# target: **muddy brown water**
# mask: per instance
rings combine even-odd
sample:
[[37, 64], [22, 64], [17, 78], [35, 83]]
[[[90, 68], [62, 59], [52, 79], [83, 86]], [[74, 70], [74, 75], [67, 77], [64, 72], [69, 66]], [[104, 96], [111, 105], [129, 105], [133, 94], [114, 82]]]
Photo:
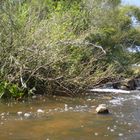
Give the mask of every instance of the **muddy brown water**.
[[[107, 95], [103, 97], [103, 95], [97, 96], [89, 96], [85, 98], [74, 98], [76, 99], [60, 97], [47, 98], [36, 99], [24, 102], [0, 102], [0, 140], [140, 140], [140, 93], [135, 94], [125, 94]], [[95, 112], [95, 108], [99, 103], [103, 103], [107, 104], [110, 111], [110, 115], [97, 115]], [[113, 99], [109, 97], [110, 95]]]

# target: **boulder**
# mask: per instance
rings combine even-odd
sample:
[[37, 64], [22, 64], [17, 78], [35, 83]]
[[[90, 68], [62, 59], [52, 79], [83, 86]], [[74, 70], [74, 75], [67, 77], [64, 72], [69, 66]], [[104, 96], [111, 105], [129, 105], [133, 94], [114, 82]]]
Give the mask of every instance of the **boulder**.
[[118, 89], [127, 90], [135, 90], [137, 86], [136, 84], [136, 80], [133, 78], [129, 79], [126, 79], [122, 81], [119, 83], [118, 84], [118, 88], [117, 86]]
[[125, 90], [129, 90], [129, 89], [126, 85], [122, 85], [121, 84], [120, 89]]
[[137, 85], [136, 84], [134, 77], [133, 79], [128, 80], [127, 85], [130, 90], [135, 90]]
[[109, 111], [106, 105], [107, 104], [102, 104], [98, 105], [98, 107], [96, 109], [97, 114], [109, 114]]

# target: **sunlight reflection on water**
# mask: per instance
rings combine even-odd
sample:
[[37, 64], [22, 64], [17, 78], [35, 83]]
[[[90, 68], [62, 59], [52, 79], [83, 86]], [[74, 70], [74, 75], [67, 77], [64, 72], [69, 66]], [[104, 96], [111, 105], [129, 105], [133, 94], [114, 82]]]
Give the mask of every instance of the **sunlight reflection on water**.
[[[19, 103], [1, 103], [0, 114], [0, 139], [5, 140], [17, 140], [22, 139], [27, 140], [31, 139], [38, 140], [47, 140], [45, 139], [54, 140], [63, 140], [61, 139], [70, 140], [94, 140], [98, 140], [105, 139], [103, 140], [127, 139], [131, 139], [131, 138], [135, 139], [139, 136], [138, 132], [140, 132], [140, 123], [139, 119], [140, 113], [139, 103], [140, 95], [128, 95], [115, 95], [114, 99], [97, 97], [95, 98], [92, 96], [87, 99], [75, 98], [77, 99], [67, 98], [54, 98], [50, 99], [46, 98], [42, 100], [34, 100], [29, 102]], [[96, 115], [95, 110], [96, 106], [101, 103], [105, 103], [108, 104], [111, 115]]]

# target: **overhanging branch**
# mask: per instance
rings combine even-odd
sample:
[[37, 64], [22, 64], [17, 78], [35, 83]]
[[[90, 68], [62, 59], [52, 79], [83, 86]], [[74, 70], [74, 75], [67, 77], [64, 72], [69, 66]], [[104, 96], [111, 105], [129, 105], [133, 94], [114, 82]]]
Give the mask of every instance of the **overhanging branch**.
[[106, 52], [103, 48], [103, 47], [89, 42], [85, 41], [75, 41], [67, 40], [65, 41], [60, 41], [55, 44], [60, 45], [67, 45], [65, 46], [71, 45], [80, 46], [78, 47], [83, 46], [90, 46], [95, 47], [102, 50], [103, 53], [106, 54]]

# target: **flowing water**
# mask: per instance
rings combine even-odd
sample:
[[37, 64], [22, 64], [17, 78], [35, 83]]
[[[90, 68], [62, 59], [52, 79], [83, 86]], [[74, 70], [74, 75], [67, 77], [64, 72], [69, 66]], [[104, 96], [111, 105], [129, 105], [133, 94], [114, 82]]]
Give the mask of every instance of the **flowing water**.
[[[60, 97], [46, 98], [40, 97], [40, 99], [34, 99], [30, 101], [26, 102], [6, 102], [8, 103], [0, 102], [0, 140], [139, 140], [140, 138], [140, 93], [135, 94], [119, 94], [111, 95], [104, 96], [103, 94], [99, 96], [89, 96], [85, 98], [74, 98], [76, 99]], [[109, 115], [96, 115], [95, 110], [96, 106], [101, 103], [104, 103], [108, 105], [110, 113]]]

